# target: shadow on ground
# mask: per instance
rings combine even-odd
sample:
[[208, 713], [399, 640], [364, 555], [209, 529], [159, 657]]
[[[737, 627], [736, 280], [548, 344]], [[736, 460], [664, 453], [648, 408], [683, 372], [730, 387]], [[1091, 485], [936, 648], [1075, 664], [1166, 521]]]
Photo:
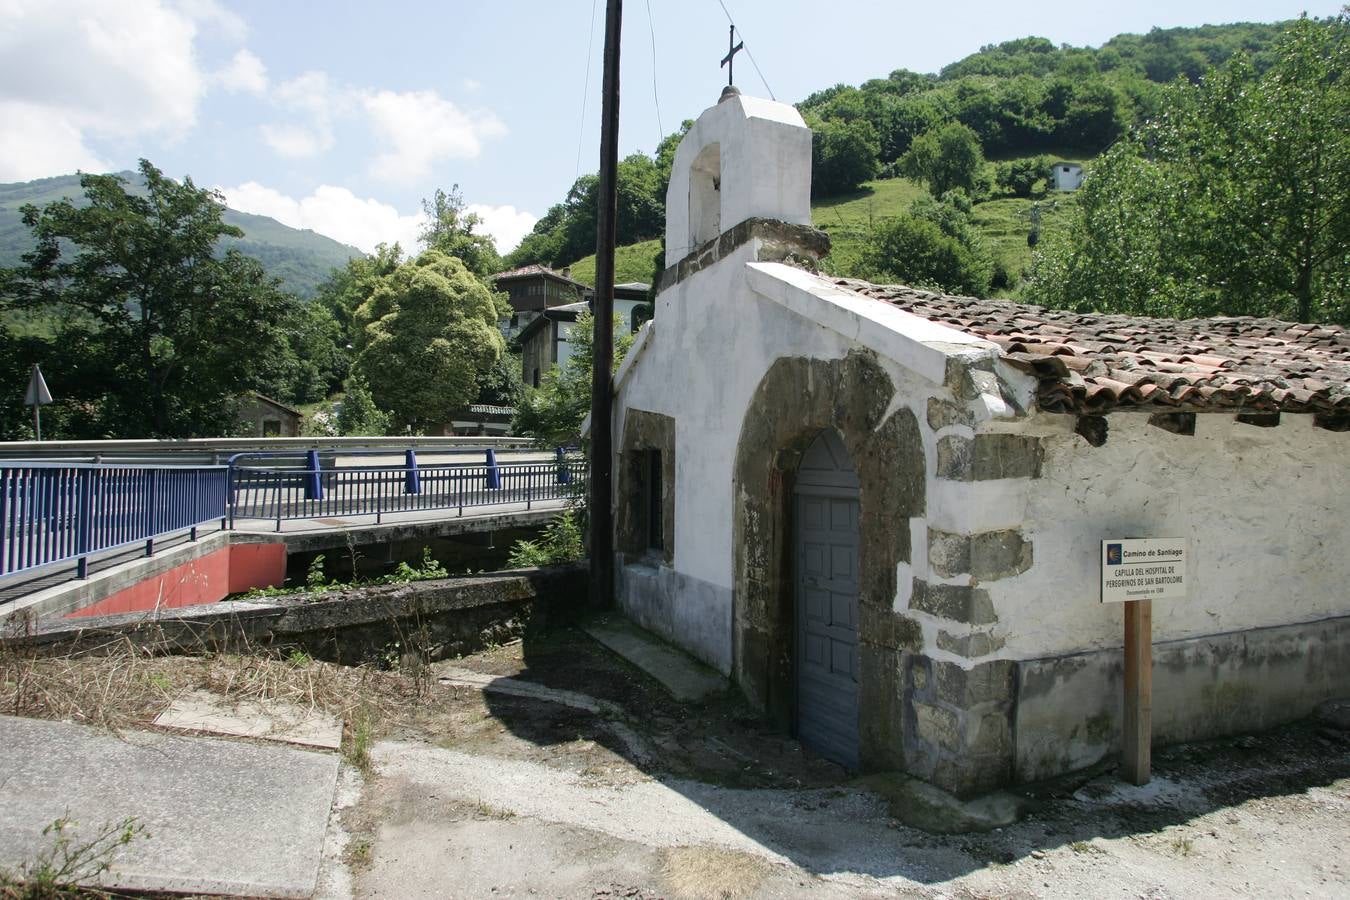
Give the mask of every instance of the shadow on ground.
[[949, 880], [987, 866], [1008, 864], [1065, 844], [1079, 853], [1093, 838], [1145, 837], [1220, 810], [1271, 797], [1294, 795], [1350, 776], [1350, 736], [1308, 720], [1266, 733], [1159, 749], [1155, 756], [1154, 783], [1140, 789], [1123, 784], [1108, 765], [1051, 782], [1013, 789], [1027, 809], [1021, 822], [987, 833], [935, 835], [899, 824], [882, 798], [857, 784], [837, 765], [811, 755], [754, 713], [732, 689], [696, 705], [677, 703], [659, 684], [573, 626], [527, 635], [518, 654], [482, 655], [459, 661], [482, 673], [590, 696], [605, 702], [599, 713], [486, 690], [483, 697], [491, 716], [515, 736], [543, 749], [590, 740], [770, 852], [813, 874], [858, 873], [881, 879], [899, 877], [930, 884]]

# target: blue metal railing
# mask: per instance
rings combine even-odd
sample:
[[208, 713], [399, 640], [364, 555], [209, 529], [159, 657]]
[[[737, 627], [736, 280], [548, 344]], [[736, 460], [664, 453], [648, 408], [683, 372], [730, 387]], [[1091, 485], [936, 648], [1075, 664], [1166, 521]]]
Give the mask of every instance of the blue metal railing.
[[577, 458], [519, 464], [449, 464], [417, 466], [414, 456], [400, 466], [379, 466], [291, 468], [279, 469], [235, 466], [232, 471], [229, 508], [231, 528], [237, 519], [261, 519], [273, 521], [278, 532], [284, 520], [371, 515], [379, 523], [388, 514], [455, 508], [461, 516], [465, 508], [520, 503], [530, 510], [536, 502], [564, 499], [584, 493], [587, 468], [585, 460]]
[[0, 577], [72, 560], [77, 562], [77, 577], [86, 578], [89, 555], [144, 542], [147, 555], [152, 555], [156, 539], [183, 530], [194, 534], [199, 525], [218, 520], [223, 526], [227, 507], [229, 470], [227, 466], [165, 467], [26, 462], [0, 465]]

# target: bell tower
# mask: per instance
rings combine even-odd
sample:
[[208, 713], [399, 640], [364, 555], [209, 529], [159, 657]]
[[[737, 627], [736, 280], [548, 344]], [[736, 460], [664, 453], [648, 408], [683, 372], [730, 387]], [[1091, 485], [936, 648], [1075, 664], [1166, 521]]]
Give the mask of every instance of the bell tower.
[[811, 134], [797, 110], [790, 105], [742, 95], [735, 86], [727, 86], [716, 106], [705, 111], [683, 138], [675, 154], [666, 201], [667, 216], [665, 265], [670, 266], [747, 219], [760, 218], [801, 225], [810, 225]]

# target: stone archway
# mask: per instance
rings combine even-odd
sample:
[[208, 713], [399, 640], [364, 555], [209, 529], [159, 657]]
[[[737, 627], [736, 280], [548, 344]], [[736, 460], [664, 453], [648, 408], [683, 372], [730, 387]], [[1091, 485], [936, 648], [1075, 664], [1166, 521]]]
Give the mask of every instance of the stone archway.
[[791, 729], [794, 706], [794, 632], [791, 506], [795, 475], [804, 451], [824, 428], [837, 430], [857, 470], [859, 490], [859, 649], [860, 757], [863, 770], [905, 769], [902, 737], [905, 724], [901, 653], [920, 650], [921, 636], [918, 624], [893, 610], [897, 564], [911, 561], [909, 518], [925, 514], [925, 463], [918, 421], [906, 407], [886, 416], [895, 391], [892, 382], [871, 352], [854, 350], [842, 359], [778, 358], [761, 379], [742, 424], [734, 470], [733, 675], [743, 692], [781, 727]]

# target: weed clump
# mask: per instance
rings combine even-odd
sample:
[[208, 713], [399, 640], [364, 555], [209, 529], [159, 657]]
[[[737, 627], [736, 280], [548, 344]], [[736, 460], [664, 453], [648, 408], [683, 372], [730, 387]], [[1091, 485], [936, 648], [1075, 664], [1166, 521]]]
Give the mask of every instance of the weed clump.
[[[51, 843], [14, 871], [0, 869], [0, 900], [51, 900], [91, 893], [78, 890], [81, 886], [95, 884], [111, 867], [115, 854], [135, 838], [145, 835], [144, 826], [137, 823], [133, 816], [116, 823], [103, 825], [91, 839], [77, 842], [73, 833], [76, 823], [66, 814], [44, 827], [42, 833]], [[93, 892], [96, 897], [103, 892]]]

